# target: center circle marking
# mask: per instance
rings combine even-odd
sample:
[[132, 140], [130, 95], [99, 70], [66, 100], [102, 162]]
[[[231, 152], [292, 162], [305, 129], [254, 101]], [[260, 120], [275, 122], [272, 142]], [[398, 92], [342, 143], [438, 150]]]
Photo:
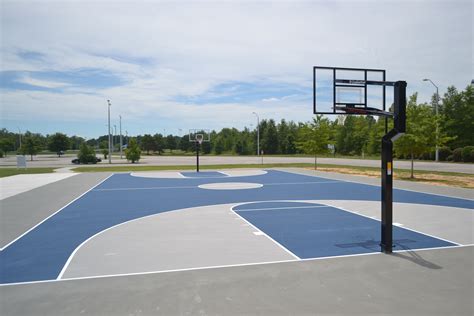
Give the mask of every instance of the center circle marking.
[[202, 189], [217, 190], [233, 190], [250, 189], [254, 189], [263, 187], [263, 184], [257, 183], [235, 182], [225, 182], [223, 183], [211, 183], [199, 185], [198, 187]]

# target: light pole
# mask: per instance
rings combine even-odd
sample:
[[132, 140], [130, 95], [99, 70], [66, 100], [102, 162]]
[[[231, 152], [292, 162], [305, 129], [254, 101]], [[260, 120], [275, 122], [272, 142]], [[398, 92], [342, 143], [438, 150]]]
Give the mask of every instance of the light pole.
[[257, 156], [261, 155], [260, 154], [259, 136], [259, 117], [257, 113], [256, 112], [252, 112], [257, 118]]
[[119, 126], [120, 132], [120, 156], [121, 160], [123, 158], [122, 155], [122, 143], [123, 145], [122, 140], [122, 127], [121, 123], [122, 119], [121, 115], [119, 115], [119, 120], [120, 118], [119, 122], [120, 122], [119, 124], [120, 128]]
[[19, 127], [17, 127], [19, 132], [19, 147], [21, 150], [22, 142], [21, 131]]
[[110, 115], [110, 110], [111, 104], [110, 100], [107, 100], [108, 104], [108, 152], [109, 152], [108, 156], [109, 164], [113, 163], [111, 161], [112, 148], [111, 143], [111, 138]]
[[438, 113], [439, 95], [439, 91], [438, 86], [430, 79], [426, 78], [422, 80], [425, 81], [429, 81], [436, 89], [436, 95], [435, 108], [435, 112], [437, 117], [436, 126], [436, 140], [435, 161], [437, 162], [439, 161], [439, 157], [438, 138], [438, 134], [439, 130], [438, 125]]

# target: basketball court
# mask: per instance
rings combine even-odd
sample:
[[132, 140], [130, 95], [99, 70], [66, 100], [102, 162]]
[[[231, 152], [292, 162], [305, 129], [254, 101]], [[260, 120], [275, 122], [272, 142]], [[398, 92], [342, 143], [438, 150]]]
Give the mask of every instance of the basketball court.
[[[380, 186], [330, 177], [315, 176], [311, 171], [297, 172], [278, 170], [250, 170], [201, 171], [199, 172], [163, 172], [121, 173], [106, 175], [86, 192], [24, 231], [5, 232], [1, 253], [1, 291], [7, 295], [21, 288], [47, 288], [55, 284], [78, 282], [84, 284], [123, 278], [227, 269], [262, 269], [258, 267], [291, 264], [297, 271], [310, 262], [320, 261], [340, 265], [352, 258], [360, 258], [368, 262], [374, 262], [388, 256], [381, 253]], [[401, 255], [433, 251], [438, 252], [459, 249], [473, 249], [473, 216], [474, 202], [466, 198], [394, 189], [394, 252]], [[29, 218], [12, 216], [11, 221], [28, 222]], [[3, 302], [12, 310], [21, 306]], [[30, 191], [7, 199], [26, 197]]]

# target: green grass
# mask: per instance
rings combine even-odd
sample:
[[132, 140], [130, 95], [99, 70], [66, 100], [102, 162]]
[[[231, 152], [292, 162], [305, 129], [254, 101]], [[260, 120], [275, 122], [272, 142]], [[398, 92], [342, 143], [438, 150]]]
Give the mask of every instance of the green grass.
[[53, 173], [55, 168], [30, 168], [26, 169], [8, 168], [0, 168], [0, 178], [2, 177], [6, 177], [14, 175], [23, 174], [32, 174], [49, 173]]

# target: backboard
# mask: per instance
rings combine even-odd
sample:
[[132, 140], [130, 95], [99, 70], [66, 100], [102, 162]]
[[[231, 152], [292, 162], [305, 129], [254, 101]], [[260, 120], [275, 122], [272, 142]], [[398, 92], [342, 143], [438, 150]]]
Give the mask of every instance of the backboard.
[[313, 66], [313, 110], [314, 114], [329, 114], [344, 115], [348, 114], [357, 115], [377, 115], [388, 116], [392, 115], [386, 110], [386, 87], [384, 83], [386, 80], [386, 70], [378, 69], [349, 68], [337, 67], [331, 67]]
[[192, 142], [197, 142], [200, 144], [203, 142], [210, 142], [210, 131], [207, 129], [190, 129], [189, 132], [189, 141]]

